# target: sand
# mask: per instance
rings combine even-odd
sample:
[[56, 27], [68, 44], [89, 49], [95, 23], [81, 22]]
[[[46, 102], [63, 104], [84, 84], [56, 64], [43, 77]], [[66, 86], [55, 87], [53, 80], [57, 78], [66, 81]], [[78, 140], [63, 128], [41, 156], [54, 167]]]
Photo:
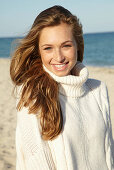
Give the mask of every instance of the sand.
[[[11, 170], [15, 170], [16, 159], [15, 144], [15, 136], [16, 118], [15, 99], [11, 94], [13, 87], [12, 83], [11, 82], [9, 74], [9, 70], [10, 60], [8, 59], [0, 59], [0, 170], [5, 170], [9, 169]], [[105, 68], [95, 67], [88, 67], [90, 74], [90, 76], [89, 77], [98, 79], [104, 81], [107, 85], [109, 92], [110, 103], [111, 109], [111, 119], [112, 123], [113, 135], [114, 136], [114, 92], [114, 69]]]

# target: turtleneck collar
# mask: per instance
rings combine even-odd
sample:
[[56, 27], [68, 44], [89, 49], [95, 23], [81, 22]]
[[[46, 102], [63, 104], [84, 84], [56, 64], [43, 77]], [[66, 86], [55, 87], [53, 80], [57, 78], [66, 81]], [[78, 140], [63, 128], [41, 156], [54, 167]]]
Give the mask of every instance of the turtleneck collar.
[[71, 75], [60, 77], [51, 72], [43, 65], [44, 70], [56, 81], [59, 83], [59, 92], [63, 95], [71, 97], [76, 97], [74, 98], [80, 97], [84, 94], [86, 90], [85, 85], [85, 83], [88, 78], [89, 73], [88, 72], [87, 68], [80, 62], [77, 62], [77, 63], [73, 69]]

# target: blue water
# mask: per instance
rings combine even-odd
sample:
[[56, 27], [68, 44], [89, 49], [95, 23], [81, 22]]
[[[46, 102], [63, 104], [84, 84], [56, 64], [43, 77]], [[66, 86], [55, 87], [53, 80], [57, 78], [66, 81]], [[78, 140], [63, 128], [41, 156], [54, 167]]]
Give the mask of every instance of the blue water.
[[[110, 67], [114, 68], [114, 32], [110, 32], [108, 33], [98, 33], [84, 34], [84, 41], [85, 45], [84, 50], [84, 64], [89, 65], [96, 66], [103, 66]], [[10, 53], [12, 52], [12, 48], [14, 45], [15, 40], [19, 38], [20, 37], [16, 38], [12, 37], [13, 38], [0, 38], [0, 58], [10, 58]]]
[[84, 57], [84, 61], [86, 64], [86, 65], [109, 66], [114, 66], [114, 32], [112, 32], [107, 33], [102, 33], [86, 34], [84, 35], [85, 47]]

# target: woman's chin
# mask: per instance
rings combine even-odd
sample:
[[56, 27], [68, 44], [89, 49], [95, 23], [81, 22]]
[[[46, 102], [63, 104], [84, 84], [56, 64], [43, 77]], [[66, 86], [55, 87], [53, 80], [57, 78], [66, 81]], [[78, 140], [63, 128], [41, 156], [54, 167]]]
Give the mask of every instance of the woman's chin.
[[70, 71], [69, 73], [66, 69], [66, 71], [50, 71], [57, 76], [62, 77], [70, 75]]

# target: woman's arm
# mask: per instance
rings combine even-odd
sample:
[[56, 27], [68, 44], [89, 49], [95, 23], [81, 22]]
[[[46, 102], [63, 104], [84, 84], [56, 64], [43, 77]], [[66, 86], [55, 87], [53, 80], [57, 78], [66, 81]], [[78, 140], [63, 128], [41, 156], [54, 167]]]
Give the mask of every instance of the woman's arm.
[[38, 121], [35, 115], [33, 114], [28, 114], [28, 110], [27, 108], [23, 108], [21, 111], [17, 112], [17, 119], [16, 138], [16, 143], [17, 161], [16, 170], [55, 170], [55, 166], [50, 149], [47, 142], [42, 140], [38, 124]]
[[102, 84], [101, 89], [101, 95], [102, 105], [103, 113], [106, 125], [106, 131], [105, 144], [106, 160], [108, 168], [110, 169], [108, 170], [114, 170], [114, 156], [112, 151], [114, 150], [114, 143], [113, 145], [114, 140], [113, 142], [112, 131], [111, 121], [110, 114], [110, 106], [109, 102], [108, 91], [106, 86], [103, 82]]
[[112, 150], [114, 150], [114, 147], [112, 135], [112, 131], [110, 115], [110, 107], [109, 102], [108, 91], [106, 86], [105, 83], [98, 80], [91, 81], [91, 80], [90, 78], [87, 82], [88, 87], [90, 88], [93, 93], [93, 95], [94, 95], [97, 102], [99, 106], [99, 110], [100, 109], [103, 116], [106, 127], [105, 144], [105, 150], [106, 160], [107, 166], [109, 170], [114, 170], [114, 156]]
[[19, 129], [19, 128], [17, 125], [16, 132], [16, 151], [17, 155], [16, 160], [16, 170], [26, 170], [25, 165], [25, 161], [24, 154], [22, 146], [22, 142], [21, 135]]

